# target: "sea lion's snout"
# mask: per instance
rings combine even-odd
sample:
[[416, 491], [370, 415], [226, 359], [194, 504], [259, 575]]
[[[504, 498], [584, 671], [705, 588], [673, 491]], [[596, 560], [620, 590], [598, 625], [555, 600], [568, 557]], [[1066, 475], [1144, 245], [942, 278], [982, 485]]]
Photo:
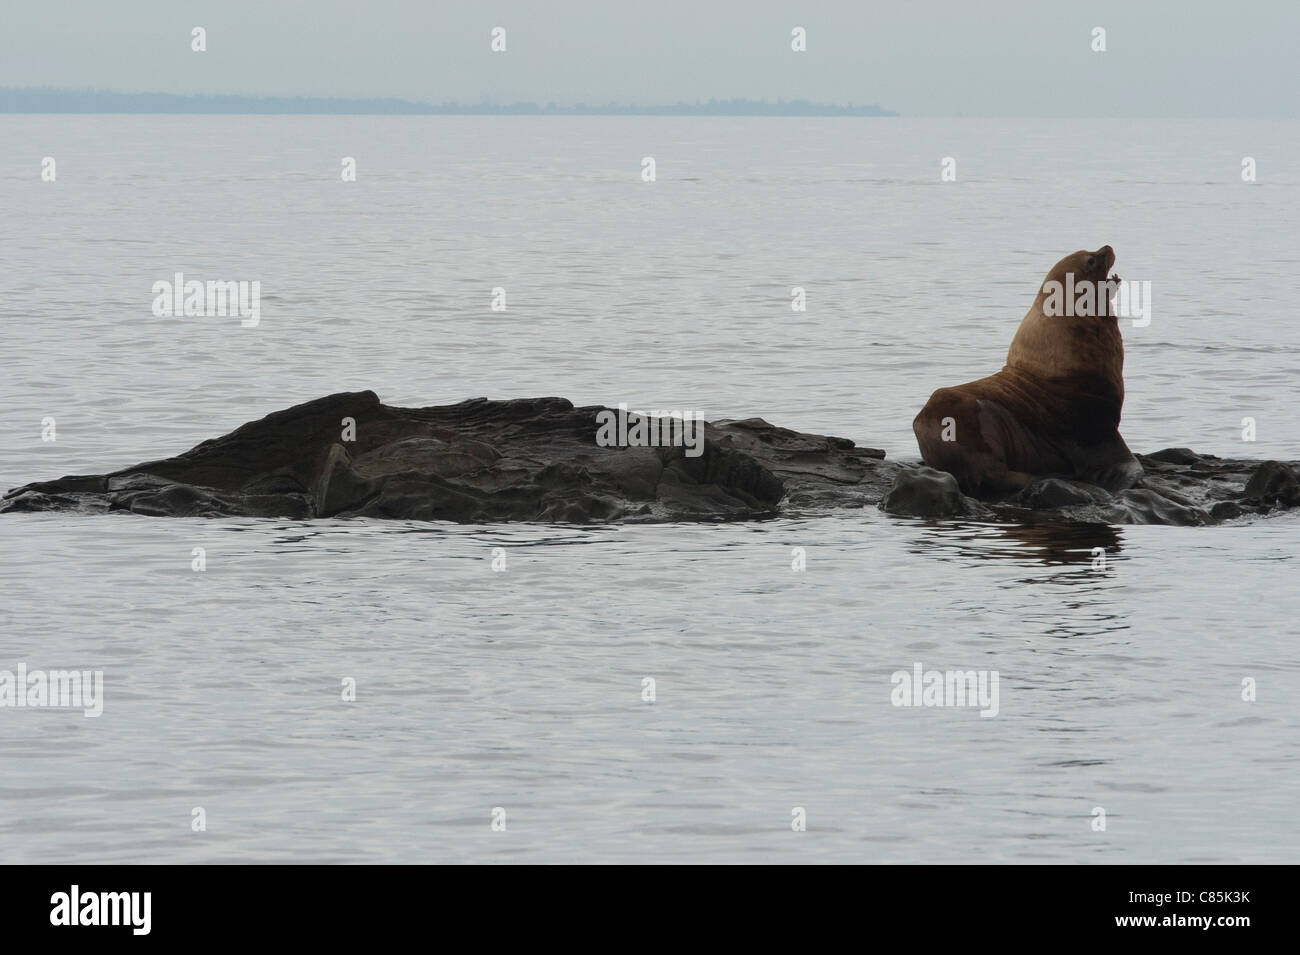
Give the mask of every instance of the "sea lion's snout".
[[1104, 260], [1103, 272], [1109, 273], [1116, 260], [1116, 256], [1111, 246], [1106, 245], [1097, 250], [1096, 254]]
[[1122, 281], [1119, 276], [1111, 271], [1116, 261], [1116, 256], [1111, 246], [1107, 245], [1100, 248], [1096, 254], [1104, 256], [1105, 264], [1101, 274], [1109, 276], [1109, 281], [1115, 283], [1116, 287]]

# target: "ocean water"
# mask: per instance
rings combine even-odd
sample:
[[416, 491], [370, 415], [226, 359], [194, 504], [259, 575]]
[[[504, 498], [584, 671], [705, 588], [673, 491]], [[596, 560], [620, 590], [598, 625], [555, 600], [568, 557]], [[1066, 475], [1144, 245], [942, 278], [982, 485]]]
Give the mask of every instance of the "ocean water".
[[[1300, 857], [1300, 715], [1291, 693], [1298, 675], [1297, 517], [1218, 527], [1015, 527], [899, 519], [872, 510], [746, 524], [613, 527], [155, 519], [133, 516], [11, 515], [0, 518], [0, 668], [103, 670], [103, 711], [0, 707], [0, 834], [9, 862], [457, 861], [1294, 862]], [[169, 456], [279, 408], [335, 391], [369, 388], [396, 406], [537, 395], [744, 418], [846, 437], [915, 461], [910, 420], [934, 388], [994, 372], [1043, 275], [1063, 253], [1112, 244], [1125, 280], [1152, 282], [1151, 324], [1126, 327], [1125, 438], [1138, 452], [1180, 445], [1223, 456], [1300, 459], [1296, 382], [1300, 373], [1300, 131], [1294, 122], [716, 118], [72, 116], [0, 116], [0, 488]], [[186, 278], [261, 281], [261, 320], [154, 317], [153, 282]], [[893, 673], [924, 669], [998, 672], [998, 709], [892, 706]], [[790, 310], [793, 286], [807, 290], [807, 312]], [[357, 182], [341, 181], [341, 158], [356, 159]], [[641, 181], [642, 157], [655, 157], [657, 181]], [[956, 182], [940, 181], [942, 158], [956, 159]], [[56, 160], [56, 182], [41, 182], [42, 158]], [[1242, 181], [1242, 158], [1256, 160], [1257, 182]]]

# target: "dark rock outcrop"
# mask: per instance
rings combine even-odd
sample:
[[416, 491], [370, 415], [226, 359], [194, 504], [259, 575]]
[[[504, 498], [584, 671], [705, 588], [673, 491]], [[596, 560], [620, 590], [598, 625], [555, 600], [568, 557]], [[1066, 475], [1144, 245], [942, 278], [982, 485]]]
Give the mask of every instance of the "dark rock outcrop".
[[601, 447], [596, 440], [600, 407], [576, 408], [565, 399], [471, 400], [448, 406], [408, 409], [386, 406], [370, 391], [332, 395], [268, 415], [173, 458], [141, 464], [105, 475], [75, 476], [15, 488], [0, 500], [0, 513], [58, 510], [121, 511], [154, 516], [238, 516], [283, 518], [364, 517], [467, 522], [529, 521], [574, 523], [742, 520], [878, 505], [891, 514], [1032, 523], [1055, 520], [1097, 523], [1209, 524], [1300, 506], [1300, 480], [1293, 464], [1229, 461], [1174, 448], [1140, 459], [1147, 473], [1140, 487], [1117, 494], [1074, 481], [1048, 477], [1001, 501], [979, 501], [963, 496], [948, 473], [885, 460], [884, 451], [856, 447], [849, 439], [798, 433], [755, 418], [706, 423], [699, 456], [688, 456], [683, 447]]
[[137, 465], [107, 475], [70, 477], [19, 487], [0, 500], [0, 513], [69, 509], [179, 516], [366, 517], [473, 522], [515, 521], [582, 522], [752, 519], [775, 514], [783, 498], [831, 504], [874, 503], [890, 478], [871, 479], [885, 453], [854, 447], [852, 441], [795, 433], [755, 419], [706, 425], [701, 454], [691, 457], [680, 447], [599, 447], [596, 442], [598, 407], [576, 408], [562, 397], [497, 401], [476, 399], [449, 406], [418, 409], [390, 408], [369, 391], [332, 395], [266, 416], [176, 457]]
[[1288, 466], [1276, 461], [1266, 461], [1258, 467], [1248, 482], [1242, 495], [1244, 499], [1252, 504], [1263, 507], [1275, 506], [1289, 508], [1300, 504], [1300, 479], [1295, 470]]
[[902, 471], [897, 475], [894, 483], [879, 504], [880, 508], [888, 513], [912, 516], [937, 517], [982, 514], [985, 510], [977, 501], [962, 494], [956, 479], [952, 474], [922, 465]]
[[1138, 456], [1146, 472], [1138, 487], [1112, 494], [1101, 487], [1063, 478], [1048, 477], [1033, 482], [1018, 493], [993, 501], [978, 501], [960, 494], [955, 485], [942, 480], [949, 475], [925, 467], [901, 468], [879, 507], [891, 514], [925, 517], [965, 515], [972, 518], [1027, 523], [1054, 521], [1095, 524], [1156, 524], [1193, 526], [1214, 524], [1300, 505], [1300, 479], [1295, 466], [1274, 462], [1227, 460], [1182, 449], [1168, 449], [1149, 456]]

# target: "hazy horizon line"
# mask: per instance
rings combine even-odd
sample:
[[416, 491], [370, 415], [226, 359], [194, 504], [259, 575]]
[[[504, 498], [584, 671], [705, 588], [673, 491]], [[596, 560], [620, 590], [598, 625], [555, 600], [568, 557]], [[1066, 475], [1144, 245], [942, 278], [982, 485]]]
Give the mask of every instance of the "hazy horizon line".
[[86, 88], [74, 89], [43, 86], [39, 87], [0, 87], [0, 113], [114, 113], [371, 115], [705, 115], [844, 116], [895, 117], [899, 115], [876, 104], [848, 105], [815, 102], [803, 99], [769, 101], [740, 98], [681, 101], [671, 104], [627, 104], [611, 100], [603, 104], [581, 102], [566, 104], [522, 100], [508, 103], [485, 99], [475, 104], [452, 101], [434, 103], [397, 97], [267, 96], [233, 93], [190, 93], [124, 92]]

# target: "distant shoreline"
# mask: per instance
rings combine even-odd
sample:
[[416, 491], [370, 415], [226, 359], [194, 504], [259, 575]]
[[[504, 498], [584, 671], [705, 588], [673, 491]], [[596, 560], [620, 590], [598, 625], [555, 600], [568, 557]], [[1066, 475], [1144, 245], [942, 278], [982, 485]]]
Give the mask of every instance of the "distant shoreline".
[[431, 115], [594, 116], [809, 116], [892, 117], [900, 115], [875, 104], [842, 106], [798, 100], [769, 102], [743, 99], [697, 101], [670, 105], [578, 104], [566, 106], [530, 102], [465, 104], [450, 102], [435, 104], [392, 98], [270, 97], [217, 94], [124, 93], [94, 90], [69, 90], [46, 87], [26, 88], [0, 87], [0, 114], [200, 114], [263, 115]]

